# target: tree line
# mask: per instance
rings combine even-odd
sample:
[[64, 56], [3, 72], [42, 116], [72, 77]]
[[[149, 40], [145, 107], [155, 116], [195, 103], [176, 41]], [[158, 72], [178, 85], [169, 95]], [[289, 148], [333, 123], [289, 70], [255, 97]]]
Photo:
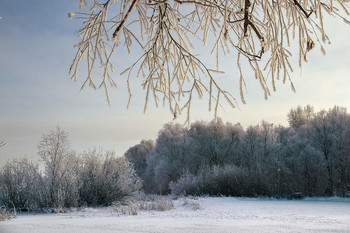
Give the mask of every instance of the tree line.
[[162, 194], [207, 195], [258, 196], [288, 197], [297, 191], [309, 196], [328, 196], [335, 195], [344, 197], [350, 195], [350, 117], [345, 108], [336, 106], [328, 110], [315, 112], [312, 106], [300, 107], [289, 110], [287, 117], [290, 127], [276, 126], [263, 120], [260, 124], [245, 129], [239, 124], [224, 123], [221, 119], [207, 123], [202, 121], [194, 122], [188, 130], [181, 125], [171, 123], [167, 124], [161, 129], [155, 142], [143, 140], [140, 144], [133, 146], [125, 153], [125, 157], [134, 164], [134, 168], [143, 181], [143, 187], [146, 192]]
[[67, 133], [59, 127], [44, 136], [38, 145], [38, 154], [44, 167], [27, 159], [9, 161], [0, 170], [0, 205], [27, 210], [49, 207], [58, 208], [81, 206], [105, 206], [125, 202], [142, 191], [149, 194], [200, 195], [254, 196], [288, 197], [297, 191], [307, 196], [336, 196], [350, 197], [350, 117], [345, 108], [336, 106], [330, 109], [317, 112], [310, 106], [298, 107], [288, 112], [289, 127], [279, 126], [263, 121], [259, 125], [250, 126], [245, 129], [239, 124], [225, 123], [220, 119], [211, 122], [197, 121], [188, 128], [180, 124], [168, 123], [160, 130], [156, 140], [143, 140], [138, 144], [128, 149], [123, 156], [116, 156], [114, 152], [92, 149], [79, 154], [71, 149]]

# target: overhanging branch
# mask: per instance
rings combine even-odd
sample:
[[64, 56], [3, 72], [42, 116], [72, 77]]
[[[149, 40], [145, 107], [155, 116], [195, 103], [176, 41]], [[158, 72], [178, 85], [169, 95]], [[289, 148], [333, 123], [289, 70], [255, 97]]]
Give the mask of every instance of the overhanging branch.
[[116, 29], [113, 34], [113, 37], [111, 38], [115, 39], [117, 37], [119, 32], [128, 18], [134, 7], [137, 1], [138, 0], [134, 0], [131, 4], [131, 5], [126, 14]]

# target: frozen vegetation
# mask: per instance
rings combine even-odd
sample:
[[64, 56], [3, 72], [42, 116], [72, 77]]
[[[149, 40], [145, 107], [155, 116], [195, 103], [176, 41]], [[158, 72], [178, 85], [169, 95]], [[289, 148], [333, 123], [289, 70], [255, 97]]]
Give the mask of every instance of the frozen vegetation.
[[350, 232], [350, 199], [338, 198], [307, 198], [303, 200], [280, 200], [264, 198], [205, 197], [199, 198], [180, 198], [172, 201], [175, 207], [165, 211], [149, 208], [137, 210], [137, 215], [116, 207], [87, 208], [72, 209], [64, 213], [47, 214], [37, 213], [19, 213], [15, 219], [0, 222], [0, 233], [18, 233], [22, 232], [31, 233], [77, 233], [81, 232], [88, 233], [102, 233], [150, 232], [154, 233], [179, 232], [196, 232], [200, 233], [211, 232], [257, 232], [261, 233], [282, 232], [330, 232], [335, 233]]
[[[92, 149], [79, 153], [71, 149], [67, 133], [59, 127], [43, 136], [38, 145], [38, 152], [41, 164], [24, 159], [10, 161], [0, 169], [0, 220], [8, 220], [0, 222], [0, 233], [33, 232], [45, 233], [50, 232], [97, 232], [350, 232], [350, 116], [345, 109], [337, 106], [325, 111], [315, 112], [311, 106], [293, 108], [288, 114], [289, 127], [277, 126], [262, 120], [261, 124], [244, 129], [240, 124], [225, 123], [221, 120], [209, 122], [195, 121], [189, 129], [179, 124], [168, 123], [160, 130], [156, 140], [143, 140], [138, 144], [128, 149], [123, 156], [117, 156], [114, 152]], [[182, 198], [172, 200], [169, 196]], [[17, 217], [11, 218], [16, 211]], [[188, 198], [193, 195], [200, 198]]]
[[168, 123], [161, 129], [155, 142], [143, 141], [131, 148], [125, 153], [125, 157], [134, 164], [135, 170], [144, 182], [144, 188], [146, 192], [151, 193], [183, 195], [216, 195], [252, 197], [263, 196], [288, 198], [297, 192], [307, 196], [333, 196], [350, 197], [350, 116], [345, 108], [335, 106], [327, 111], [314, 112], [312, 106], [292, 108], [288, 114], [289, 127], [279, 126], [263, 121], [259, 125], [250, 126], [245, 129], [239, 124], [224, 123], [221, 119], [207, 123], [202, 121], [193, 122], [189, 130], [178, 124]]

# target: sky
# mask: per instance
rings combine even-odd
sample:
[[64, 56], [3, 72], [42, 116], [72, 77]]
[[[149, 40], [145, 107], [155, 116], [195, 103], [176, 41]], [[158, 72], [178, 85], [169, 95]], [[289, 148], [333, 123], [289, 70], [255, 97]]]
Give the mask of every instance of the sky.
[[[167, 107], [149, 106], [145, 115], [143, 111], [144, 94], [140, 88], [140, 80], [135, 77], [131, 81], [134, 94], [130, 109], [126, 109], [128, 95], [125, 87], [126, 77], [118, 75], [138, 56], [134, 54], [117, 54], [121, 59], [114, 77], [121, 87], [111, 90], [111, 106], [107, 104], [103, 90], [96, 91], [88, 88], [79, 91], [85, 77], [82, 70], [76, 82], [71, 81], [68, 71], [76, 51], [72, 46], [80, 40], [76, 33], [81, 27], [81, 20], [67, 18], [68, 12], [78, 11], [79, 1], [37, 0], [26, 1], [0, 0], [0, 73], [0, 141], [8, 143], [0, 149], [0, 166], [10, 159], [26, 157], [37, 161], [37, 146], [43, 135], [48, 133], [58, 125], [68, 132], [72, 148], [80, 152], [95, 147], [101, 147], [106, 150], [113, 150], [119, 155], [123, 155], [128, 148], [138, 143], [143, 139], [156, 139], [158, 131], [167, 122], [184, 123], [187, 117], [181, 116], [174, 120]], [[278, 83], [277, 89], [268, 100], [264, 99], [262, 91], [256, 81], [248, 77], [247, 83], [246, 104], [239, 103], [239, 93], [232, 93], [238, 101], [240, 108], [232, 109], [225, 105], [218, 115], [225, 121], [240, 123], [245, 127], [258, 124], [263, 120], [276, 124], [288, 125], [286, 116], [289, 110], [299, 105], [304, 106], [308, 104], [314, 106], [316, 111], [330, 108], [337, 105], [350, 109], [350, 27], [341, 21], [328, 18], [324, 23], [332, 44], [325, 47], [327, 55], [323, 57], [318, 46], [308, 54], [309, 62], [300, 70], [297, 63], [293, 63], [294, 71], [291, 76], [296, 88], [296, 93], [292, 92], [289, 85]], [[208, 104], [206, 98], [192, 106], [191, 121], [201, 120], [210, 121], [214, 118], [214, 112], [208, 112]], [[223, 58], [220, 67], [227, 72], [225, 76], [229, 80], [227, 90], [236, 90], [238, 74], [230, 68], [237, 63], [233, 60]]]

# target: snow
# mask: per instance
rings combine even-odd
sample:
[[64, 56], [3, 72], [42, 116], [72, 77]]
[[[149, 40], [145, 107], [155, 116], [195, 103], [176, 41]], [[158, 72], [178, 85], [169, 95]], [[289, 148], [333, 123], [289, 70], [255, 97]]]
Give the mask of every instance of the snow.
[[9, 221], [0, 222], [0, 233], [16, 233], [20, 232], [33, 233], [76, 233], [80, 232], [89, 233], [96, 233], [100, 232], [107, 233], [142, 232], [163, 233], [170, 232], [181, 233], [188, 232], [192, 233], [221, 232], [294, 232], [350, 232], [350, 199], [334, 198], [307, 198], [303, 200], [283, 200], [256, 198], [212, 197], [202, 197], [197, 199], [181, 198], [174, 200], [174, 209], [165, 212], [139, 210], [137, 215], [123, 215], [113, 207], [103, 208], [85, 208], [77, 210], [71, 210], [67, 213], [53, 214], [18, 214], [16, 218]]

